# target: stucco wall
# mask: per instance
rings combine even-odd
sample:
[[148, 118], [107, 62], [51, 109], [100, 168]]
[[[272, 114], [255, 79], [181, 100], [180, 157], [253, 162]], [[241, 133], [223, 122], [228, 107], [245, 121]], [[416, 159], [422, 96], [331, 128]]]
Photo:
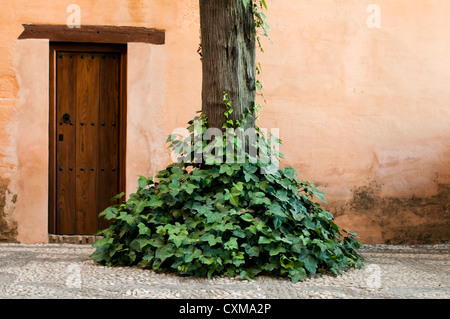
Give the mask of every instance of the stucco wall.
[[[328, 195], [329, 208], [341, 225], [359, 231], [364, 242], [436, 242], [450, 239], [450, 214], [448, 209], [450, 174], [450, 92], [448, 85], [450, 78], [450, 5], [448, 1], [385, 0], [381, 1], [283, 1], [283, 6], [272, 4], [271, 19], [273, 45], [268, 44], [262, 60], [268, 103], [262, 122], [280, 127], [287, 161], [298, 169], [303, 177], [317, 182]], [[367, 12], [368, 4], [377, 3], [380, 9], [380, 28], [368, 28], [367, 21], [373, 11]]]
[[[450, 2], [443, 0], [300, 0], [268, 0], [271, 42], [264, 41], [265, 53], [257, 56], [263, 67], [264, 93], [267, 101], [259, 126], [265, 128], [279, 128], [286, 159], [282, 165], [293, 165], [300, 173], [300, 178], [314, 181], [327, 195], [328, 207], [342, 227], [359, 232], [364, 243], [437, 242], [450, 240], [450, 215], [448, 209], [450, 177], [450, 90], [448, 86], [450, 76]], [[66, 24], [66, 7], [73, 2], [81, 6], [81, 24], [142, 26], [166, 29], [166, 44], [160, 47], [142, 44], [128, 44], [128, 88], [127, 193], [136, 188], [136, 175], [152, 175], [170, 161], [164, 143], [167, 135], [190, 120], [201, 107], [201, 66], [197, 50], [199, 42], [199, 22], [197, 0], [180, 0], [88, 1], [0, 0], [0, 57], [0, 241], [46, 242], [47, 179], [46, 162], [48, 123], [48, 61], [45, 41], [17, 40], [25, 23]], [[380, 28], [369, 28], [367, 6], [376, 3], [380, 9]], [[30, 106], [36, 113], [26, 113]], [[41, 79], [36, 84], [30, 79]], [[27, 98], [30, 94], [39, 100]]]

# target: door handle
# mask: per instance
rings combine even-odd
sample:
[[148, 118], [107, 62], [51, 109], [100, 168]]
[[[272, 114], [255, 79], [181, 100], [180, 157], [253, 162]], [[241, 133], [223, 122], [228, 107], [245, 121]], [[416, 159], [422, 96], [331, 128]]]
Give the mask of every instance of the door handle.
[[68, 123], [70, 122], [70, 118], [71, 118], [69, 114], [65, 113], [63, 116], [63, 122], [67, 124]]

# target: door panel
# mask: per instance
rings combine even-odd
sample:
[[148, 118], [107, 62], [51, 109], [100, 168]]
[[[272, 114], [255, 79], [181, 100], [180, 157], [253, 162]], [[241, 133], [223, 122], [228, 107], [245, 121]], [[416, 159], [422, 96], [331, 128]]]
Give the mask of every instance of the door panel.
[[[112, 204], [109, 200], [118, 194], [119, 182], [119, 128], [118, 124], [119, 118], [120, 85], [119, 78], [119, 63], [120, 55], [108, 54], [110, 55], [102, 55], [100, 67], [100, 77], [104, 79], [103, 84], [100, 88], [100, 106], [99, 155], [99, 163], [100, 167], [98, 187], [99, 206], [97, 210], [102, 211]], [[103, 218], [99, 222], [100, 228], [105, 228], [107, 225]]]
[[[77, 165], [76, 178], [76, 192], [77, 196], [76, 219], [76, 233], [90, 234], [95, 232], [97, 227], [97, 218], [96, 214], [97, 210], [96, 177], [96, 170], [98, 166], [99, 145], [98, 140], [98, 131], [94, 130], [98, 127], [99, 97], [99, 59], [95, 54], [77, 53], [77, 77], [76, 130], [76, 161]], [[89, 124], [94, 122], [94, 127]]]
[[[57, 57], [57, 65], [56, 76], [59, 82], [56, 88], [57, 121], [56, 125], [57, 129], [56, 140], [56, 177], [56, 187], [57, 191], [56, 202], [57, 218], [55, 223], [59, 233], [66, 234], [76, 233], [71, 222], [75, 220], [76, 208], [76, 193], [74, 181], [75, 177], [76, 159], [75, 155], [76, 141], [76, 128], [74, 125], [76, 110], [76, 55], [72, 53], [58, 52]], [[64, 123], [63, 114], [68, 114], [72, 116], [67, 123]]]
[[[56, 234], [94, 234], [97, 230], [107, 226], [103, 221], [98, 219], [98, 214], [112, 203], [108, 200], [119, 193], [119, 145], [120, 73], [120, 54], [114, 53], [68, 52], [57, 52], [56, 67], [56, 100], [57, 142], [56, 160], [57, 164], [56, 193]], [[64, 121], [64, 114], [70, 114], [70, 122]]]

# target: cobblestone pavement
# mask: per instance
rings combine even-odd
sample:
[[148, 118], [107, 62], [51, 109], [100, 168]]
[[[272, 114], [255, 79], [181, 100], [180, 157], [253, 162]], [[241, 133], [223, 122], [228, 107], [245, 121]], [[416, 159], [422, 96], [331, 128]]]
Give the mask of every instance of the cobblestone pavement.
[[176, 298], [193, 299], [259, 299], [263, 298], [278, 299], [375, 299], [383, 298], [406, 299], [450, 299], [450, 244], [419, 246], [392, 246], [384, 245], [364, 246], [361, 252], [365, 259], [365, 268], [357, 270], [351, 270], [340, 276], [317, 275], [295, 285], [285, 279], [266, 277], [260, 277], [250, 282], [236, 278], [217, 278], [212, 280], [180, 277], [174, 275], [158, 274], [152, 271], [133, 268], [104, 267], [93, 262], [89, 257], [94, 250], [91, 246], [59, 244], [40, 245], [0, 244], [0, 298], [46, 298], [50, 299], [63, 298], [99, 298], [106, 299], [139, 298], [172, 299]]

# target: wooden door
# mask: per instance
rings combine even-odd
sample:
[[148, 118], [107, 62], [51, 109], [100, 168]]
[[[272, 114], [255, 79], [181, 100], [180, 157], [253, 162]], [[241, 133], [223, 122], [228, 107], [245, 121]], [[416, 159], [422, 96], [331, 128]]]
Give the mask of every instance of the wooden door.
[[98, 219], [98, 214], [112, 204], [109, 200], [120, 192], [120, 172], [121, 166], [119, 154], [120, 139], [121, 63], [121, 54], [114, 52], [62, 51], [55, 51], [55, 139], [55, 178], [54, 233], [66, 235], [77, 234], [91, 235], [107, 226], [103, 219]]

